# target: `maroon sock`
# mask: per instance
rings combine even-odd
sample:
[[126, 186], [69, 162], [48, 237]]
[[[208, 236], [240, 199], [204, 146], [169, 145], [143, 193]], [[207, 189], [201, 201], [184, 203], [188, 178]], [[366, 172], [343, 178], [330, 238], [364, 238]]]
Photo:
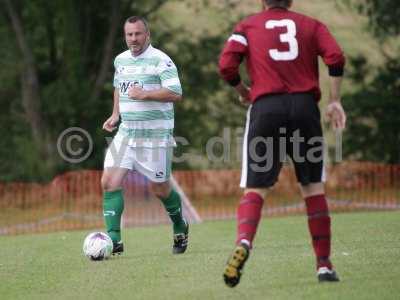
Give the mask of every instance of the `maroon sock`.
[[257, 193], [253, 192], [249, 192], [244, 195], [241, 199], [237, 211], [237, 225], [238, 223], [237, 232], [237, 238], [236, 243], [239, 244], [242, 239], [246, 240], [250, 243], [249, 247], [252, 248], [252, 242], [256, 233], [258, 224], [260, 219], [263, 205], [263, 198]]
[[316, 257], [317, 263], [317, 268], [326, 267], [332, 270], [332, 265], [330, 261], [331, 235], [331, 229], [330, 231], [331, 223], [327, 202], [324, 194], [320, 195], [316, 195], [305, 198], [305, 202], [307, 211], [308, 219], [309, 230], [311, 235], [312, 241], [313, 246]]

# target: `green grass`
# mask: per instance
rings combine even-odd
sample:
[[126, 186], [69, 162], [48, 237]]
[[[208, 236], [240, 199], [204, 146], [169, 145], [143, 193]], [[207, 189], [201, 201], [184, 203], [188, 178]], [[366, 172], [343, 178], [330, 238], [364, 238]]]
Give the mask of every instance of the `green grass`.
[[0, 237], [1, 254], [0, 259], [0, 299], [233, 299], [396, 299], [400, 293], [399, 279], [400, 275], [400, 212], [376, 213], [338, 214], [333, 216], [333, 259], [342, 281], [336, 284], [317, 284], [313, 267], [314, 263], [304, 217], [273, 218], [262, 221], [256, 242], [256, 246], [247, 265], [240, 285], [233, 290], [224, 286], [221, 275], [226, 258], [233, 246], [235, 222], [231, 221], [210, 222], [191, 226], [190, 247], [185, 255], [175, 256], [170, 255], [170, 227], [165, 226], [129, 229], [124, 232], [126, 251], [125, 255], [102, 262], [91, 262], [81, 254], [82, 241], [88, 232], [65, 232], [42, 235]]

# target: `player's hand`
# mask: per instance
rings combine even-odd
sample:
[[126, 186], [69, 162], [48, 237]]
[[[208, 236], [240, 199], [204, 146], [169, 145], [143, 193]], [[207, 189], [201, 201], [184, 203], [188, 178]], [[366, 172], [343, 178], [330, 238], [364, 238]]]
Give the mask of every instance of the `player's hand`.
[[335, 101], [333, 102], [332, 102], [327, 106], [326, 115], [327, 118], [331, 123], [332, 128], [336, 130], [342, 130], [345, 128], [346, 124], [346, 115], [342, 106], [340, 102], [339, 101]]
[[114, 131], [116, 128], [116, 124], [117, 124], [119, 120], [119, 116], [115, 116], [113, 115], [107, 119], [104, 123], [102, 128], [107, 131], [110, 132]]
[[145, 100], [147, 95], [146, 91], [142, 89], [143, 88], [136, 86], [134, 86], [130, 88], [128, 92], [128, 95], [130, 99], [141, 100]]
[[249, 105], [251, 104], [250, 99], [250, 97], [248, 95], [244, 97], [241, 95], [239, 95], [239, 100], [241, 104], [245, 105]]
[[239, 100], [242, 104], [247, 105], [251, 104], [250, 103], [250, 89], [246, 86], [244, 84], [240, 83], [235, 88], [239, 95]]

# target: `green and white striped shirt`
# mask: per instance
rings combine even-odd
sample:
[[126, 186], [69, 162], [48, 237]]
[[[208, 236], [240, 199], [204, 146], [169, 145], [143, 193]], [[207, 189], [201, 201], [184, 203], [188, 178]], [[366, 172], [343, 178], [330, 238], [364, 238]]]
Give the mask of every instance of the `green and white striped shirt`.
[[114, 83], [114, 87], [119, 89], [119, 107], [122, 121], [117, 134], [119, 137], [128, 139], [128, 144], [135, 147], [139, 146], [148, 147], [159, 147], [174, 146], [175, 144], [173, 137], [174, 119], [174, 108], [172, 102], [161, 102], [155, 101], [130, 99], [128, 96], [129, 87], [137, 85], [146, 90], [156, 90], [162, 88], [166, 88], [178, 94], [182, 95], [182, 90], [177, 69], [175, 65], [168, 55], [150, 45], [141, 55], [134, 57], [129, 50], [125, 51], [116, 57], [114, 63], [115, 68]]

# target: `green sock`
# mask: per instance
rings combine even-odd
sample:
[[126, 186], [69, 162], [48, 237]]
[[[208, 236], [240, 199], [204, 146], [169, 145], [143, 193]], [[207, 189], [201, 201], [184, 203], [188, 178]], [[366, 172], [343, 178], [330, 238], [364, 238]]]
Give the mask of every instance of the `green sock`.
[[187, 228], [187, 227], [186, 223], [182, 215], [181, 199], [179, 195], [176, 191], [172, 189], [171, 192], [167, 198], [162, 198], [161, 200], [165, 208], [168, 213], [171, 220], [173, 224], [173, 228], [174, 234], [186, 232]]
[[103, 213], [106, 227], [108, 234], [114, 243], [121, 241], [121, 234], [120, 230], [121, 226], [121, 217], [124, 207], [124, 202], [122, 190], [110, 191], [112, 192], [105, 191], [103, 195]]

